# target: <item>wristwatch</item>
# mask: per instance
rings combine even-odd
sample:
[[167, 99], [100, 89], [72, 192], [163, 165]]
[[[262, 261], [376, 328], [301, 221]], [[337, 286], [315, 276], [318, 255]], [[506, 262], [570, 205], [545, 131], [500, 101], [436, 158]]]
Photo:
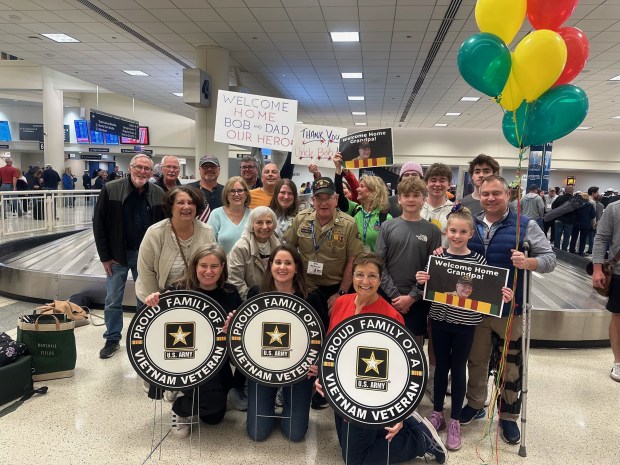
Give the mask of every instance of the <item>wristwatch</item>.
[[346, 290], [339, 290], [338, 293], [339, 296], [342, 296], [348, 293], [347, 292]]

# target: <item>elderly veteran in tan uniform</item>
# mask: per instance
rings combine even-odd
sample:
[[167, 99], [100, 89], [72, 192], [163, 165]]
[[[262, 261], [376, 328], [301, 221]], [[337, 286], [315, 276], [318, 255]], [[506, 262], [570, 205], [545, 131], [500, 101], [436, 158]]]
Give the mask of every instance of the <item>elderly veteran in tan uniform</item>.
[[[322, 298], [326, 302], [330, 312], [336, 298], [347, 293], [352, 283], [352, 265], [354, 257], [361, 252], [364, 247], [359, 235], [357, 225], [351, 217], [337, 209], [338, 196], [335, 192], [334, 182], [329, 178], [321, 177], [314, 184], [312, 197], [314, 208], [307, 209], [299, 213], [285, 235], [285, 242], [297, 247], [302, 257], [308, 280], [312, 285], [316, 286]], [[325, 323], [328, 324], [328, 315], [321, 315]]]

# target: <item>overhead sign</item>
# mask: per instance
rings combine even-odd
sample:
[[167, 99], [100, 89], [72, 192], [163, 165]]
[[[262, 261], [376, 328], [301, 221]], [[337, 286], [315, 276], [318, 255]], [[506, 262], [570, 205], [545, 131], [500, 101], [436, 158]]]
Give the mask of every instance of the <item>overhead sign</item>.
[[295, 384], [307, 378], [309, 368], [316, 364], [323, 339], [324, 329], [319, 315], [306, 301], [294, 295], [276, 292], [260, 294], [248, 300], [238, 308], [229, 325], [228, 333], [229, 339], [229, 353], [232, 361], [246, 376], [260, 384], [271, 386], [283, 386]]
[[347, 169], [370, 167], [387, 166], [393, 164], [393, 154], [392, 131], [390, 128], [383, 129], [364, 131], [349, 135], [340, 139], [340, 150]]
[[141, 378], [158, 387], [170, 390], [183, 390], [193, 388], [206, 382], [218, 372], [228, 361], [226, 355], [226, 334], [221, 330], [228, 315], [216, 301], [199, 292], [181, 290], [168, 292], [161, 295], [159, 305], [155, 307], [146, 306], [135, 314], [128, 328], [126, 346], [131, 364]]
[[381, 315], [363, 314], [346, 319], [330, 332], [324, 344], [319, 365], [319, 376], [326, 398], [339, 416], [363, 427], [376, 428], [391, 426], [408, 417], [422, 400], [427, 380], [427, 369], [425, 355], [408, 329], [393, 319]]
[[339, 150], [339, 144], [341, 137], [347, 136], [347, 128], [334, 127], [315, 125], [296, 124], [294, 128], [294, 136], [292, 154], [292, 164], [308, 165], [315, 164], [320, 167], [335, 168], [332, 159]]
[[39, 123], [19, 123], [19, 138], [23, 141], [27, 140], [34, 141], [44, 141], [44, 129], [43, 124]]
[[96, 110], [90, 110], [90, 127], [91, 131], [96, 131], [133, 139], [138, 139], [139, 135], [139, 122]]
[[97, 155], [81, 154], [80, 157], [80, 159], [87, 160], [101, 160], [102, 158], [102, 156], [101, 155]]
[[90, 147], [92, 148], [89, 148], [89, 152], [104, 153], [109, 153], [109, 148], [99, 148], [93, 147], [95, 148]]
[[210, 75], [201, 69], [196, 68], [194, 69], [183, 69], [183, 102], [194, 107], [205, 108], [211, 106], [211, 86], [212, 79]]
[[286, 151], [291, 151], [293, 144], [293, 134], [297, 116], [297, 101], [257, 95], [248, 94], [219, 90], [218, 96], [214, 140], [218, 142]]

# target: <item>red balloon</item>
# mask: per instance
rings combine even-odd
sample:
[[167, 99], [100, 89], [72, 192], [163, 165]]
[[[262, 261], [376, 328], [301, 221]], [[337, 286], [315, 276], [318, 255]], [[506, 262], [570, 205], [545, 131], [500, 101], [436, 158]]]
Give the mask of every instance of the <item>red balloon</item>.
[[530, 22], [535, 29], [547, 29], [556, 30], [570, 17], [579, 0], [528, 0], [527, 5], [527, 15]]
[[586, 64], [589, 54], [589, 42], [586, 36], [580, 29], [572, 27], [560, 28], [557, 32], [565, 42], [567, 47], [567, 59], [566, 64], [562, 73], [553, 86], [569, 83], [579, 74]]

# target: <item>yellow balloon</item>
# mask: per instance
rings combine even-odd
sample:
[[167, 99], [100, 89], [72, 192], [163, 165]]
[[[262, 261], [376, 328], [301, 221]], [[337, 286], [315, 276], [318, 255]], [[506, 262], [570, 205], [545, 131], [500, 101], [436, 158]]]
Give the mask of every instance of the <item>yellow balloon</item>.
[[512, 55], [512, 73], [527, 102], [534, 101], [555, 83], [563, 71], [567, 57], [567, 47], [561, 36], [552, 30], [536, 30], [523, 38], [516, 47]]
[[527, 0], [478, 0], [475, 9], [475, 16], [476, 22], [480, 31], [495, 34], [508, 44], [512, 41], [521, 27], [525, 18], [527, 4]]
[[511, 68], [511, 72], [509, 78], [502, 92], [498, 98], [498, 102], [502, 108], [508, 111], [515, 111], [521, 104], [525, 98], [514, 77], [514, 73]]

